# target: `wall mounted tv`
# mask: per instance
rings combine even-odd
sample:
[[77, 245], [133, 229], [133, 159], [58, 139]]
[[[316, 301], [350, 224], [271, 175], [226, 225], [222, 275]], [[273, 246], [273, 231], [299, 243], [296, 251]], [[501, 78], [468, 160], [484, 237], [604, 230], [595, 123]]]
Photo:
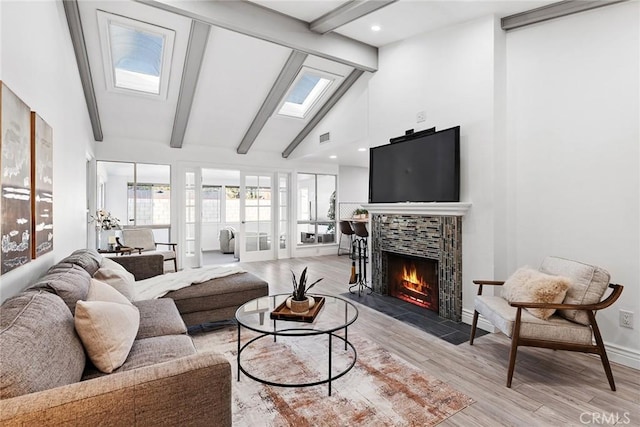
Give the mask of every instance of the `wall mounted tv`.
[[403, 141], [370, 149], [369, 184], [369, 203], [419, 202], [459, 202], [460, 162], [460, 126], [448, 129], [426, 134], [419, 134], [413, 138], [409, 137]]

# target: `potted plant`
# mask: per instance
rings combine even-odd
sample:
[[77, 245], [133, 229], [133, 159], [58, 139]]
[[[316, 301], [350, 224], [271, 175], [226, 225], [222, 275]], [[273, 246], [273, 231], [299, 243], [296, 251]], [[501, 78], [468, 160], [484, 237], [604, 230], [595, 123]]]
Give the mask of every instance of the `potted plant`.
[[367, 218], [368, 214], [368, 212], [366, 209], [362, 208], [359, 208], [355, 210], [353, 215], [355, 219], [356, 218], [360, 218], [362, 219]]
[[301, 314], [306, 314], [315, 303], [314, 298], [305, 294], [315, 285], [324, 278], [321, 278], [307, 286], [307, 267], [305, 267], [300, 276], [298, 281], [294, 272], [292, 270], [292, 282], [293, 288], [292, 295], [287, 300], [287, 307], [290, 308], [292, 313]]

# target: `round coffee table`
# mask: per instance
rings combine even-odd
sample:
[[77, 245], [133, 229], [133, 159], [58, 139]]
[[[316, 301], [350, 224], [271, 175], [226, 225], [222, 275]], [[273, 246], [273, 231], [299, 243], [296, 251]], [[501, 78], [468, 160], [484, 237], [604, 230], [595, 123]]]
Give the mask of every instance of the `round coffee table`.
[[[344, 299], [338, 297], [320, 294], [314, 294], [310, 296], [325, 298], [324, 303], [313, 322], [303, 322], [270, 318], [270, 313], [286, 300], [291, 294], [279, 294], [257, 298], [242, 305], [236, 312], [236, 318], [238, 326], [238, 350], [237, 354], [238, 376], [237, 380], [240, 381], [240, 371], [253, 380], [268, 385], [286, 387], [305, 387], [323, 384], [328, 384], [328, 392], [331, 396], [331, 382], [341, 377], [351, 370], [355, 364], [357, 357], [356, 350], [352, 343], [348, 341], [348, 326], [354, 323], [358, 316], [358, 311], [354, 304]], [[321, 380], [303, 383], [281, 383], [265, 378], [261, 378], [251, 373], [242, 365], [241, 356], [243, 351], [257, 341], [267, 337], [273, 337], [273, 341], [277, 343], [277, 337], [307, 337], [317, 335], [328, 335], [328, 377]], [[340, 372], [332, 374], [332, 341], [334, 337], [344, 342], [345, 350], [353, 352], [353, 359], [348, 366]], [[260, 334], [241, 346], [241, 333], [242, 327]], [[344, 337], [335, 333], [344, 329]]]

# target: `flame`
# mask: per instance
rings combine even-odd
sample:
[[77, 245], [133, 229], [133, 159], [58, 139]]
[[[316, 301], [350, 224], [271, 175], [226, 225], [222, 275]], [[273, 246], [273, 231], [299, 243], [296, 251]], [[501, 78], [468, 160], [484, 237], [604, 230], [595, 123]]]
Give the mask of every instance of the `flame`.
[[406, 265], [403, 265], [402, 280], [412, 284], [413, 285], [418, 285], [413, 290], [419, 290], [420, 285], [424, 285], [423, 279], [417, 275], [417, 271], [413, 263], [408, 270]]

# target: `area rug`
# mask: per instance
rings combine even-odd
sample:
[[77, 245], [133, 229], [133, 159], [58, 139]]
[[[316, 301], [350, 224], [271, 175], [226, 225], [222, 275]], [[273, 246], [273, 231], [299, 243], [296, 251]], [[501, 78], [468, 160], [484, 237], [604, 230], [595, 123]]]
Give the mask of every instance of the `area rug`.
[[[214, 350], [225, 355], [232, 365], [233, 381], [233, 426], [242, 426], [433, 426], [473, 403], [472, 399], [367, 339], [351, 334], [349, 339], [357, 350], [357, 359], [353, 369], [332, 383], [332, 396], [328, 395], [328, 384], [299, 388], [267, 386], [253, 380], [241, 373], [237, 382], [237, 328], [228, 326], [215, 331], [195, 333], [193, 339], [198, 351]], [[329, 339], [325, 336], [300, 338], [279, 338], [276, 344], [270, 337], [256, 341], [242, 353], [242, 366], [254, 375], [278, 382], [312, 382], [326, 377], [328, 370], [327, 348]], [[343, 342], [333, 338], [333, 373], [341, 372], [352, 362], [353, 351], [345, 351]], [[242, 343], [255, 335], [243, 330]]]

